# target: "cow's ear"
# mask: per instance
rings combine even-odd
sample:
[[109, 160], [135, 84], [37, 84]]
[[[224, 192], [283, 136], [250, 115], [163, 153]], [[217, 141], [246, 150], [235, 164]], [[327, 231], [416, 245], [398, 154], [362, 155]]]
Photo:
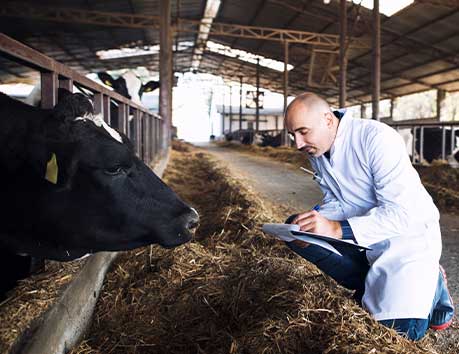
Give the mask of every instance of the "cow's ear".
[[89, 114], [93, 114], [94, 110], [93, 105], [89, 98], [84, 95], [80, 93], [68, 93], [59, 98], [58, 104], [54, 107], [53, 112], [54, 117], [55, 117], [61, 121], [67, 122], [75, 120], [75, 118], [79, 117], [83, 117]]
[[112, 87], [114, 87], [114, 83], [115, 79], [109, 74], [105, 72], [101, 72], [97, 74], [100, 80], [106, 85]]
[[71, 187], [73, 178], [77, 169], [79, 160], [77, 157], [77, 144], [71, 143], [62, 143], [52, 143], [48, 145], [49, 151], [43, 176], [44, 179], [53, 184], [60, 189], [67, 189]]
[[46, 170], [44, 178], [49, 182], [55, 184], [59, 183], [58, 182], [58, 177], [59, 169], [57, 161], [56, 154], [51, 152], [51, 156], [47, 163]]
[[146, 93], [151, 92], [160, 87], [160, 82], [158, 81], [149, 81], [149, 82], [141, 86], [139, 94], [140, 96], [144, 93]]

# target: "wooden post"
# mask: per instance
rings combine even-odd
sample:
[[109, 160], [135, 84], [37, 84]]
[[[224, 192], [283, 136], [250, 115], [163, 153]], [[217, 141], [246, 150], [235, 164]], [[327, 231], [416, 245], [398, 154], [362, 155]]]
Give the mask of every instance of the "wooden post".
[[41, 72], [41, 108], [46, 109], [50, 109], [54, 107], [57, 103], [57, 98], [58, 78], [56, 73], [52, 72]]
[[226, 135], [225, 134], [225, 113], [225, 89], [226, 87], [223, 88], [222, 99], [222, 132], [222, 136]]
[[372, 70], [373, 68], [372, 77], [372, 118], [378, 120], [379, 120], [379, 106], [380, 94], [381, 52], [380, 23], [379, 0], [373, 0], [374, 5], [373, 12], [373, 41]]
[[367, 118], [366, 113], [366, 108], [364, 104], [361, 104], [360, 106], [361, 118]]
[[167, 149], [169, 145], [170, 141], [172, 106], [172, 99], [171, 95], [172, 87], [172, 47], [171, 24], [171, 0], [159, 0], [160, 34], [160, 79], [159, 108], [160, 114], [163, 119], [162, 140], [162, 148]]
[[390, 119], [393, 120], [393, 115], [395, 103], [395, 99], [393, 98], [391, 98], [390, 101]]
[[340, 35], [339, 66], [340, 70], [339, 83], [339, 107], [345, 107], [346, 105], [347, 94], [346, 89], [346, 84], [347, 80], [346, 76], [347, 70], [347, 43], [346, 39], [347, 35], [347, 0], [340, 0], [340, 30], [339, 37]]
[[94, 113], [97, 114], [103, 114], [104, 111], [103, 98], [104, 95], [101, 93], [95, 93], [94, 96]]
[[242, 130], [242, 95], [243, 89], [242, 91], [243, 80], [243, 76], [240, 76], [240, 92], [239, 109], [239, 130]]
[[134, 114], [134, 128], [135, 144], [134, 144], [137, 155], [141, 160], [143, 159], [141, 147], [141, 115], [139, 110], [135, 109]]
[[230, 97], [229, 104], [229, 131], [231, 134], [232, 130], [232, 90], [232, 85], [230, 85], [230, 94], [229, 99]]
[[289, 46], [288, 41], [284, 41], [284, 78], [283, 82], [284, 90], [284, 100], [283, 104], [284, 116], [283, 139], [283, 144], [285, 145], [289, 145], [289, 141], [287, 128], [285, 124], [285, 114], [287, 109], [288, 89], [288, 72], [289, 50]]
[[103, 101], [103, 118], [106, 123], [110, 125], [111, 125], [110, 106], [110, 97], [105, 95], [104, 94]]
[[123, 133], [127, 135], [126, 122], [126, 105], [123, 103], [119, 103], [118, 108], [118, 118], [117, 116], [118, 122], [117, 121], [118, 130]]
[[260, 66], [259, 62], [260, 60], [261, 59], [257, 58], [256, 75], [256, 126], [255, 131], [258, 132], [259, 130], [259, 110], [260, 104], [259, 106], [260, 82]]
[[71, 79], [66, 78], [63, 78], [59, 79], [59, 88], [62, 88], [67, 90], [68, 91], [73, 92], [73, 80]]
[[442, 120], [441, 119], [442, 107], [444, 101], [446, 97], [446, 92], [445, 90], [437, 89], [437, 101], [436, 99], [437, 114], [436, 116], [438, 121]]

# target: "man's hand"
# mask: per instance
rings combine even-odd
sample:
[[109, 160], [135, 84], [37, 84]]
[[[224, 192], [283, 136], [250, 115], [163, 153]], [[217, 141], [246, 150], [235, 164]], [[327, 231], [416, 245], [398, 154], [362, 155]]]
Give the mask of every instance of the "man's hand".
[[[333, 237], [340, 239], [342, 238], [342, 231], [340, 223], [336, 221], [329, 220], [321, 215], [316, 210], [312, 210], [304, 213], [298, 214], [292, 222], [292, 224], [298, 224], [301, 231], [311, 232]], [[308, 246], [307, 242], [296, 240], [292, 242], [300, 247], [304, 248]]]

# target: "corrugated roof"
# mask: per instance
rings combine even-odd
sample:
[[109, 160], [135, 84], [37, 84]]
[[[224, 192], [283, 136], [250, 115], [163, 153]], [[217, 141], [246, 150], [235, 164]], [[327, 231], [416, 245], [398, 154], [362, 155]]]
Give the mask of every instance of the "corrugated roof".
[[[428, 4], [424, 1], [418, 1], [391, 17], [381, 16], [381, 98], [389, 98], [434, 88], [450, 91], [459, 90], [459, 27], [459, 6]], [[155, 55], [106, 60], [102, 61], [94, 53], [99, 50], [135, 45], [153, 45], [159, 43], [159, 30], [152, 28], [135, 28], [109, 27], [71, 22], [62, 23], [46, 20], [1, 16], [0, 27], [2, 32], [82, 72], [99, 71], [126, 67], [145, 66], [154, 72], [158, 72], [159, 58]], [[214, 22], [287, 29], [333, 34], [337, 34], [339, 30], [339, 1], [333, 0], [326, 6], [322, 0], [223, 0]], [[312, 90], [328, 97], [331, 103], [336, 104], [338, 96], [338, 88], [329, 74], [336, 74], [336, 54], [313, 52], [320, 48], [309, 45], [291, 43], [288, 62], [295, 67], [289, 74], [289, 95], [295, 95], [304, 90]], [[159, 0], [107, 0], [103, 1], [69, 0], [65, 2], [54, 0], [40, 1], [40, 5], [52, 8], [74, 8], [82, 10], [144, 15], [158, 15]], [[348, 96], [349, 104], [371, 101], [371, 50], [349, 48], [348, 81]], [[206, 51], [198, 71], [221, 75], [227, 80], [238, 80], [242, 75], [246, 83], [255, 85], [256, 65]], [[284, 61], [283, 46], [282, 42], [239, 38], [210, 34], [209, 40], [277, 60]], [[371, 31], [371, 10], [348, 3], [348, 27], [354, 37], [369, 38]], [[201, 20], [206, 0], [174, 0], [171, 7], [173, 23], [177, 17], [195, 20]], [[261, 66], [261, 87], [278, 92], [283, 92], [283, 74]], [[28, 76], [24, 69], [2, 59], [0, 63], [0, 80], [7, 81], [26, 80]], [[184, 72], [190, 70], [193, 48], [175, 53], [174, 66], [176, 71]], [[179, 32], [175, 41], [194, 41], [197, 34], [188, 32]], [[36, 2], [29, 2], [29, 7], [38, 6]], [[309, 76], [317, 86], [312, 87]], [[310, 75], [312, 58], [314, 66]]]

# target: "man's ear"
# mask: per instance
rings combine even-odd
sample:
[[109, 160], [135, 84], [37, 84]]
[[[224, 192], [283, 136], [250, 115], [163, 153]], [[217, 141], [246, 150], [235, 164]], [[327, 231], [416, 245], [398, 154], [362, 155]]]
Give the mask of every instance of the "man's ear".
[[101, 72], [97, 74], [100, 80], [106, 85], [112, 87], [114, 87], [114, 83], [115, 79], [109, 74], [105, 72]]
[[141, 86], [141, 87], [139, 91], [139, 96], [142, 96], [143, 93], [146, 93], [151, 92], [155, 90], [160, 87], [160, 82], [158, 81], [149, 81], [149, 82]]
[[334, 118], [335, 118], [334, 114], [330, 112], [326, 112], [325, 115], [326, 123], [328, 127], [332, 127], [333, 126]]

